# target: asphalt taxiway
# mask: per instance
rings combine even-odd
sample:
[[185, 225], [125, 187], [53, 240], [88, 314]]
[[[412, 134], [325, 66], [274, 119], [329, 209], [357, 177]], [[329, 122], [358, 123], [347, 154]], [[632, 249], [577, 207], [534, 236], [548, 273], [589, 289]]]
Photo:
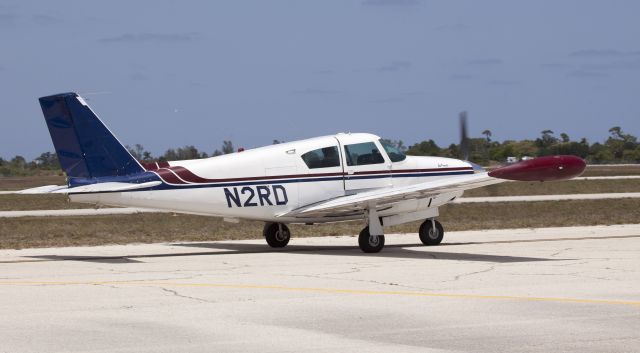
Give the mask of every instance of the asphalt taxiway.
[[0, 250], [0, 352], [406, 352], [457, 351], [480, 352], [633, 352], [640, 346], [640, 225], [606, 226], [454, 232], [446, 234], [443, 246], [421, 247], [415, 234], [387, 235], [387, 247], [379, 254], [361, 254], [355, 237], [328, 237], [293, 239], [287, 249], [271, 250], [261, 241], [241, 241], [12, 250]]

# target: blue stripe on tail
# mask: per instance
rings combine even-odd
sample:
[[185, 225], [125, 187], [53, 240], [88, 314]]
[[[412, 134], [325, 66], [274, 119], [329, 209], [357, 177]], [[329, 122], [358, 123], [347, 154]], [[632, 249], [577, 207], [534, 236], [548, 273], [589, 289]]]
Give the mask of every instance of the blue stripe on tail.
[[65, 93], [40, 98], [39, 101], [57, 154], [62, 167], [69, 178], [93, 178], [130, 175], [136, 173], [145, 172], [142, 167], [93, 112], [82, 98], [75, 93]]

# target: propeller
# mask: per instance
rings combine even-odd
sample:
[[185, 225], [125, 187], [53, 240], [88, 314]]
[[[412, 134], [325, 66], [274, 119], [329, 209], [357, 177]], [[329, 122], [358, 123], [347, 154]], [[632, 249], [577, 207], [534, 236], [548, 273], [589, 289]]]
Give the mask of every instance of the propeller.
[[468, 112], [464, 111], [459, 114], [460, 132], [461, 135], [460, 140], [460, 155], [465, 161], [469, 161], [469, 141], [467, 131], [467, 113]]
[[471, 165], [474, 171], [484, 171], [483, 167], [477, 164], [470, 161], [469, 162], [470, 152], [469, 140], [467, 132], [467, 113], [468, 112], [464, 111], [459, 114], [460, 130], [461, 137], [460, 144], [460, 154], [464, 161], [465, 161]]

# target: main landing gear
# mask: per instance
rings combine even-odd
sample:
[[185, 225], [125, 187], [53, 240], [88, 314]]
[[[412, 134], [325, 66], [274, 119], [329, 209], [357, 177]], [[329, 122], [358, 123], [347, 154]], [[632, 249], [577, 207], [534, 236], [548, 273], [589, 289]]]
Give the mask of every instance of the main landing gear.
[[433, 219], [428, 219], [422, 223], [419, 229], [419, 237], [423, 244], [429, 246], [436, 245], [440, 244], [442, 240], [444, 235], [444, 231], [441, 223]]
[[290, 239], [291, 234], [289, 229], [286, 225], [282, 223], [269, 222], [265, 224], [263, 231], [263, 235], [267, 241], [268, 245], [274, 248], [281, 248], [285, 247], [288, 243]]
[[[441, 223], [433, 219], [426, 219], [421, 225], [419, 229], [419, 237], [423, 244], [429, 246], [439, 245], [443, 239], [444, 231]], [[367, 226], [360, 232], [358, 240], [359, 246], [362, 251], [366, 253], [375, 253], [379, 252], [383, 249], [385, 242], [385, 238], [380, 229], [378, 232], [381, 235], [374, 235], [370, 234], [370, 228]]]
[[385, 243], [385, 239], [384, 235], [371, 235], [368, 227], [366, 227], [360, 232], [358, 240], [359, 246], [362, 251], [366, 253], [376, 253], [382, 250]]
[[[385, 244], [385, 238], [379, 217], [369, 221], [369, 226], [366, 226], [360, 233], [358, 239], [358, 243], [361, 250], [366, 253], [376, 253], [381, 251]], [[284, 223], [268, 222], [264, 225], [263, 234], [269, 246], [276, 248], [284, 248], [289, 242], [291, 234], [289, 228]], [[419, 228], [419, 235], [420, 239], [424, 245], [431, 246], [437, 245], [441, 243], [444, 235], [442, 224], [435, 219], [431, 218], [424, 221]], [[374, 231], [370, 231], [372, 224]]]

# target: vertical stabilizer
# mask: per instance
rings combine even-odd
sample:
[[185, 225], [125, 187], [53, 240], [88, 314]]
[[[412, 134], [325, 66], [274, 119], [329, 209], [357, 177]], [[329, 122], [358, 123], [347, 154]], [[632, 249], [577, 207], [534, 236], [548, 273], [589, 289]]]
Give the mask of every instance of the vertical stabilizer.
[[39, 100], [58, 158], [63, 169], [69, 178], [91, 178], [129, 175], [145, 171], [139, 163], [108, 129], [80, 96], [75, 93], [65, 93], [40, 98]]

